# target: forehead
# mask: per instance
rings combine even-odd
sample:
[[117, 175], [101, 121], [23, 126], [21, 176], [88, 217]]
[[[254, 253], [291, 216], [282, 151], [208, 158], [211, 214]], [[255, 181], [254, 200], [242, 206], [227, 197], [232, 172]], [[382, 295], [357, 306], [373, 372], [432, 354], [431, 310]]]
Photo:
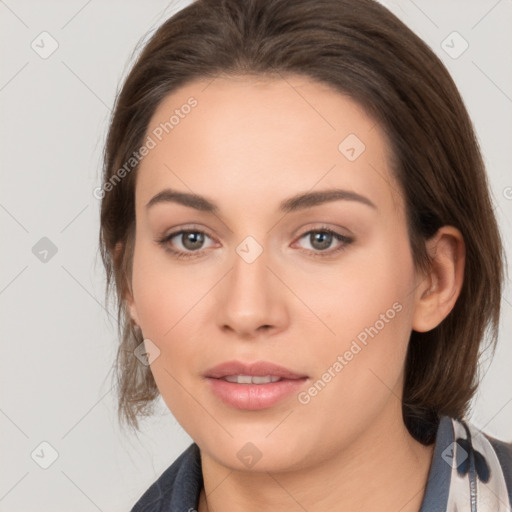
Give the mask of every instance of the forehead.
[[137, 202], [145, 201], [165, 187], [228, 199], [261, 196], [277, 201], [294, 193], [312, 188], [341, 187], [373, 195], [376, 203], [391, 200], [397, 188], [388, 168], [388, 144], [379, 126], [356, 102], [326, 85], [307, 78], [294, 76], [271, 79], [242, 76], [192, 82], [165, 97], [156, 110], [147, 128], [146, 137], [152, 139], [153, 147], [140, 163], [137, 179]]

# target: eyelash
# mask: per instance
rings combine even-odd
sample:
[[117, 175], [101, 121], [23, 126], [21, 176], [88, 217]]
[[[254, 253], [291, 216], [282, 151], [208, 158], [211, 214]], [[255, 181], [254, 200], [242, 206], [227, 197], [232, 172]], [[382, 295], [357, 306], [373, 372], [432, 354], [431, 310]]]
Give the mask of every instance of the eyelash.
[[[305, 251], [311, 253], [313, 257], [320, 257], [322, 258], [332, 256], [342, 251], [355, 240], [339, 233], [327, 227], [322, 227], [308, 231], [299, 236], [298, 240], [299, 240], [312, 233], [320, 233], [332, 235], [337, 241], [342, 242], [339, 246], [334, 249], [324, 251], [303, 249]], [[184, 251], [174, 249], [169, 246], [168, 242], [176, 236], [188, 233], [199, 233], [213, 239], [208, 233], [200, 229], [183, 229], [181, 230], [175, 231], [157, 240], [157, 243], [162, 246], [165, 250], [169, 252], [178, 259], [188, 259], [198, 257], [201, 255], [202, 250], [184, 252]]]

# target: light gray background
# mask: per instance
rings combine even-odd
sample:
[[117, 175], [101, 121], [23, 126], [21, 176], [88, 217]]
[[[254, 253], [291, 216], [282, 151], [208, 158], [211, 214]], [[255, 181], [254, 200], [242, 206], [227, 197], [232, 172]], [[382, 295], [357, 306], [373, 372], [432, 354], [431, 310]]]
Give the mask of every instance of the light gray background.
[[[162, 403], [157, 416], [144, 422], [139, 439], [121, 432], [116, 422], [115, 399], [109, 374], [117, 345], [114, 319], [103, 309], [104, 275], [97, 248], [99, 204], [91, 192], [99, 184], [101, 152], [116, 89], [133, 61], [133, 48], [186, 2], [73, 0], [69, 2], [0, 0], [0, 41], [1, 169], [0, 210], [2, 245], [0, 296], [2, 345], [0, 422], [1, 452], [0, 511], [128, 511], [142, 493], [191, 441]], [[496, 209], [510, 259], [512, 233], [512, 2], [508, 0], [441, 1], [411, 0], [383, 2], [431, 46], [444, 61], [458, 85], [473, 120], [489, 172]], [[484, 359], [484, 379], [469, 420], [492, 435], [512, 442], [512, 300], [508, 284], [504, 298], [500, 340], [494, 362]], [[43, 263], [31, 250], [42, 237], [48, 237], [58, 250]], [[44, 59], [31, 47], [32, 41], [40, 53], [52, 48], [46, 30], [58, 44], [56, 52]], [[52, 461], [52, 448], [40, 443], [48, 442], [59, 455], [47, 470], [39, 466]], [[465, 43], [454, 31], [470, 44], [467, 50], [455, 59]]]

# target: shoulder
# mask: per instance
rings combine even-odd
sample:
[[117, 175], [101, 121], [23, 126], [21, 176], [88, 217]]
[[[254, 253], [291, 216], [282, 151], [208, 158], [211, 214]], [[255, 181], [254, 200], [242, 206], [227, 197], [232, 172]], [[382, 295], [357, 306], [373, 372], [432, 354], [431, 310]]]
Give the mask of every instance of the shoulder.
[[186, 511], [195, 507], [203, 484], [199, 449], [196, 443], [192, 443], [160, 476], [144, 493], [129, 512], [165, 512], [178, 509]]

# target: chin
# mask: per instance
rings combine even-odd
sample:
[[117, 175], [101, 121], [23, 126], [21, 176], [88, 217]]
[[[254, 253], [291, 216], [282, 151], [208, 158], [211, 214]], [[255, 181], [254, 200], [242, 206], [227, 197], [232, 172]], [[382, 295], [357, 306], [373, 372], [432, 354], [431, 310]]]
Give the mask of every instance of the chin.
[[307, 446], [288, 435], [286, 439], [277, 435], [272, 439], [265, 434], [259, 430], [253, 432], [253, 436], [248, 430], [244, 436], [237, 435], [232, 438], [227, 438], [220, 442], [218, 439], [198, 441], [197, 443], [203, 452], [220, 464], [235, 471], [260, 472], [285, 472], [303, 468], [311, 458], [308, 454]]

